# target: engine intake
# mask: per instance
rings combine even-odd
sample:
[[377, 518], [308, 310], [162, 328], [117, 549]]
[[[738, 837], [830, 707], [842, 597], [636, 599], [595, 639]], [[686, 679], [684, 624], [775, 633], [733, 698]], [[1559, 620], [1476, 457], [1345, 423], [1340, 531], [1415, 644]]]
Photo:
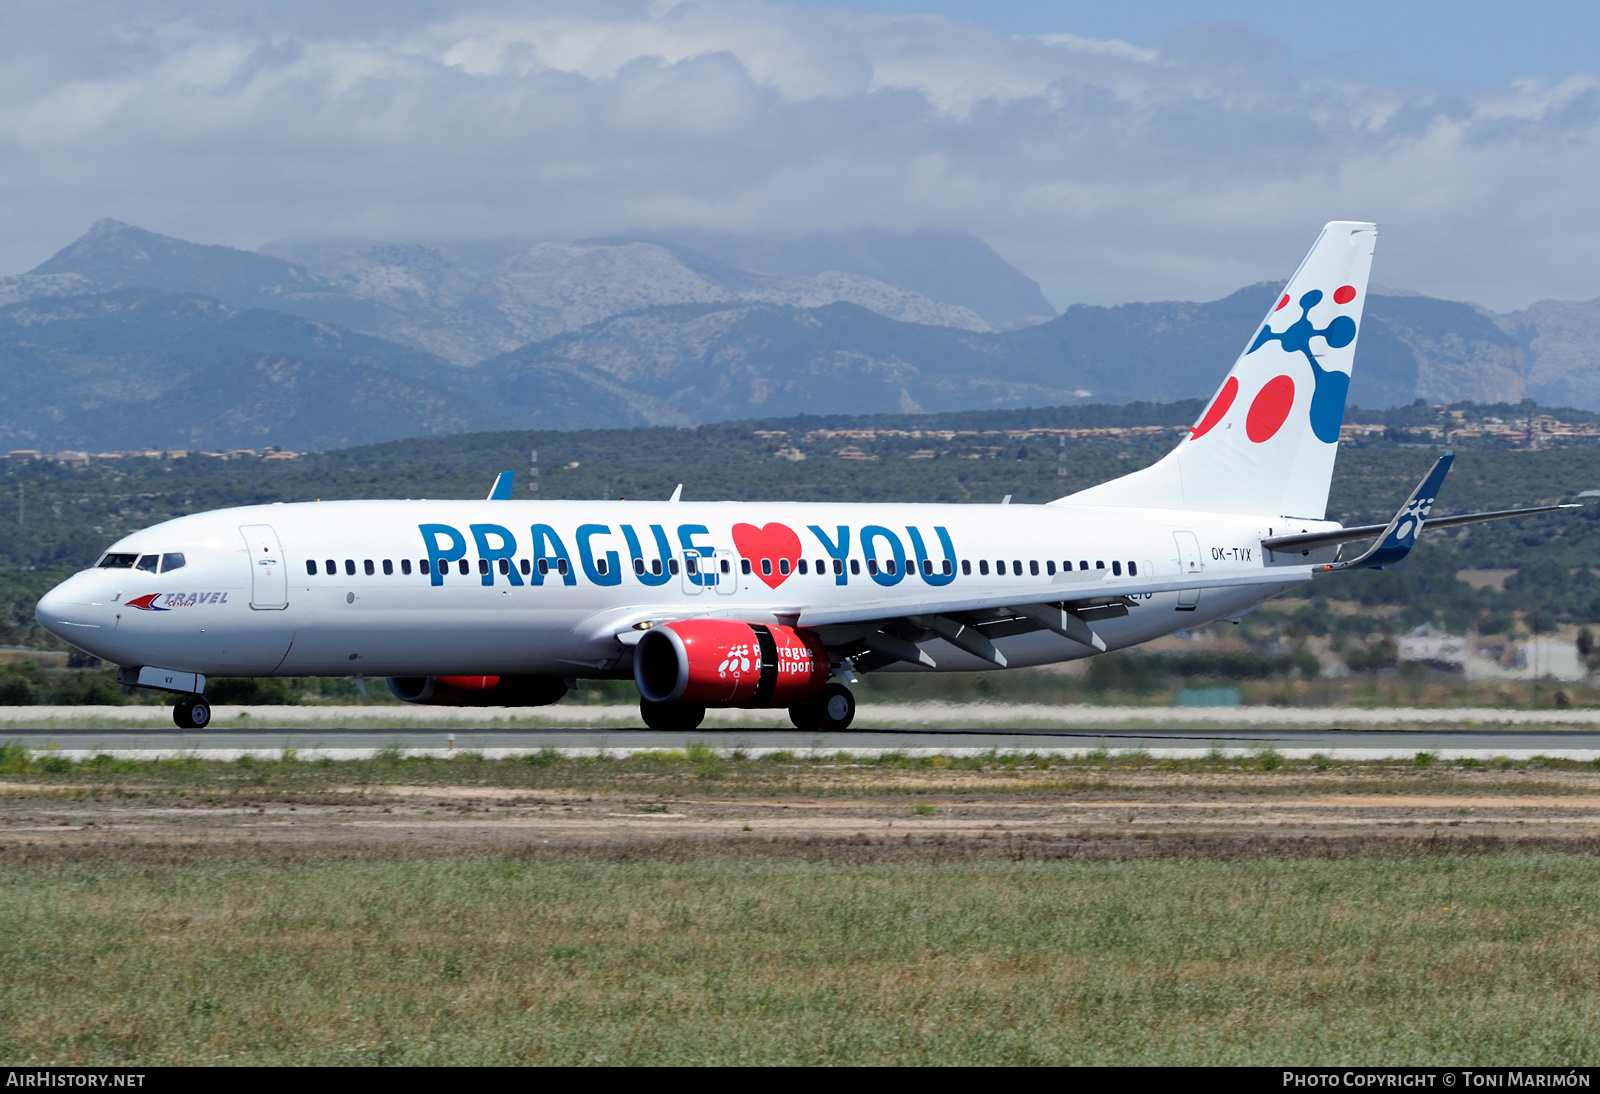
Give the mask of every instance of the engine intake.
[[742, 707], [785, 707], [804, 703], [820, 694], [828, 679], [831, 665], [825, 648], [814, 633], [801, 629], [703, 618], [666, 624], [647, 630], [635, 648], [634, 677], [641, 696], [649, 702]]
[[555, 703], [566, 695], [568, 688], [560, 677], [534, 676], [440, 676], [436, 677], [395, 677], [387, 679], [391, 693], [404, 702], [429, 705], [470, 706], [540, 706]]

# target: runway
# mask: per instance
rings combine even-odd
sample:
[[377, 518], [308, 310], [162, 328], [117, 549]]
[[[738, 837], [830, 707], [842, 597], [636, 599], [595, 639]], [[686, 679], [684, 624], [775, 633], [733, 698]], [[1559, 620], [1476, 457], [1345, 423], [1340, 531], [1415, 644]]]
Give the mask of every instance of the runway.
[[1591, 730], [1505, 729], [1272, 729], [1220, 726], [1191, 729], [1081, 728], [1050, 730], [985, 727], [945, 729], [875, 729], [829, 734], [805, 733], [791, 729], [702, 729], [683, 734], [624, 728], [513, 728], [407, 725], [381, 728], [260, 727], [210, 730], [74, 728], [17, 729], [4, 732], [4, 739], [35, 751], [54, 751], [77, 760], [101, 753], [134, 760], [189, 755], [204, 759], [231, 760], [247, 753], [262, 758], [279, 758], [288, 750], [298, 759], [366, 759], [387, 748], [444, 758], [469, 750], [496, 759], [554, 748], [564, 755], [625, 757], [639, 751], [684, 749], [692, 745], [757, 757], [782, 750], [817, 757], [846, 753], [868, 759], [885, 754], [971, 756], [994, 752], [1070, 756], [1103, 749], [1112, 754], [1142, 750], [1157, 758], [1199, 758], [1218, 750], [1234, 757], [1271, 749], [1288, 759], [1305, 759], [1317, 754], [1344, 760], [1413, 759], [1418, 752], [1429, 752], [1442, 759], [1521, 760], [1542, 756], [1588, 762], [1600, 760], [1600, 732]]

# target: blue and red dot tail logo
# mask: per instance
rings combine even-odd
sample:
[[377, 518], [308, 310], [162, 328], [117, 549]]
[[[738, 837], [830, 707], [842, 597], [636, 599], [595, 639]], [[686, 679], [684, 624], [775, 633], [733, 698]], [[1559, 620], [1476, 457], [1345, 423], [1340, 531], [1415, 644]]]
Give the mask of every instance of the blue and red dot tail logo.
[[[1338, 315], [1320, 330], [1308, 318], [1309, 311], [1324, 300], [1323, 291], [1314, 289], [1303, 294], [1298, 301], [1302, 316], [1282, 332], [1273, 332], [1269, 318], [1244, 356], [1248, 356], [1269, 342], [1278, 341], [1285, 352], [1303, 353], [1311, 367], [1315, 385], [1309, 413], [1313, 434], [1324, 443], [1337, 443], [1351, 375], [1336, 369], [1323, 369], [1312, 350], [1312, 339], [1321, 338], [1330, 349], [1342, 349], [1354, 343], [1358, 325], [1349, 315]], [[1296, 393], [1295, 380], [1286, 374], [1270, 378], [1256, 394], [1246, 415], [1245, 434], [1252, 443], [1263, 443], [1277, 434], [1292, 410]], [[1200, 438], [1217, 425], [1231, 408], [1239, 393], [1238, 378], [1230, 376], [1200, 421], [1191, 431], [1191, 440]], [[1352, 285], [1343, 285], [1332, 294], [1333, 303], [1342, 306], [1352, 302], [1358, 294]], [[1275, 314], [1289, 304], [1291, 297], [1285, 293], [1273, 310]]]

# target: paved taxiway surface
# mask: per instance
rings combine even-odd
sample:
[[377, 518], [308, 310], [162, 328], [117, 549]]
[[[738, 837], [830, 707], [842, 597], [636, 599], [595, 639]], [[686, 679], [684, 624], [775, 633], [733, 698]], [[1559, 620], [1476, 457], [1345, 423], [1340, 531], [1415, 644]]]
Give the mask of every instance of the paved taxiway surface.
[[889, 752], [967, 754], [995, 749], [1004, 752], [1081, 752], [1102, 747], [1112, 751], [1144, 749], [1155, 755], [1199, 755], [1218, 746], [1231, 753], [1271, 748], [1291, 758], [1320, 752], [1352, 759], [1410, 756], [1419, 751], [1458, 756], [1523, 758], [1540, 754], [1587, 760], [1600, 759], [1600, 732], [1528, 729], [1298, 730], [1244, 728], [1012, 730], [994, 728], [882, 730], [819, 734], [790, 730], [708, 728], [687, 733], [629, 729], [543, 729], [409, 726], [373, 729], [250, 728], [185, 731], [158, 729], [17, 729], [3, 733], [4, 738], [34, 750], [54, 748], [73, 754], [105, 751], [117, 755], [190, 753], [220, 760], [246, 751], [270, 755], [292, 747], [305, 759], [318, 754], [347, 759], [392, 746], [440, 755], [470, 749], [497, 756], [552, 747], [565, 751], [621, 755], [640, 750], [680, 749], [691, 743], [721, 749], [744, 749], [754, 754], [777, 750], [832, 753], [841, 750], [863, 755]]

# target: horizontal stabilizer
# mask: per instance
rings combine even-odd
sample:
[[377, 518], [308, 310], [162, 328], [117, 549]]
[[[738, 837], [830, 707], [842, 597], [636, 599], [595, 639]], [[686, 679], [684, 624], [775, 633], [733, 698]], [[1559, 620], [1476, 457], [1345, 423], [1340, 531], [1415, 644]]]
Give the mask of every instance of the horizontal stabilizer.
[[[1388, 525], [1374, 524], [1344, 528], [1326, 532], [1280, 536], [1262, 539], [1262, 546], [1269, 551], [1281, 552], [1297, 550], [1306, 551], [1338, 544], [1369, 539], [1387, 531]], [[1421, 531], [1428, 531], [1488, 521], [1563, 510], [1584, 508], [1581, 504], [1564, 503], [1531, 507], [1462, 514], [1424, 519]]]

